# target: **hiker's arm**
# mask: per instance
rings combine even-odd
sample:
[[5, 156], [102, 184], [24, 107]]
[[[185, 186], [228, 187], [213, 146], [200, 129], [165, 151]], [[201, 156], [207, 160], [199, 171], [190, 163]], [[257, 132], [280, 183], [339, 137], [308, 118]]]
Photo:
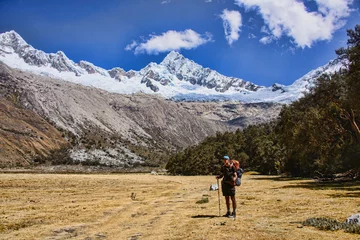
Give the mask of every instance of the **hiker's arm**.
[[216, 176], [216, 179], [219, 179], [224, 177], [224, 167], [221, 167], [220, 174]]
[[233, 180], [234, 181], [236, 181], [237, 177], [237, 173], [235, 172], [234, 171]]
[[224, 175], [222, 171], [217, 177], [216, 175], [216, 179], [220, 179], [224, 177]]

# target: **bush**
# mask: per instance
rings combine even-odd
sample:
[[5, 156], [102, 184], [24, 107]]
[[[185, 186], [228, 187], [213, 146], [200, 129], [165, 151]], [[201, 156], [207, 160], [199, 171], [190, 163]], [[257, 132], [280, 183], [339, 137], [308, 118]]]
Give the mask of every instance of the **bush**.
[[305, 226], [312, 226], [317, 228], [321, 230], [333, 231], [342, 230], [349, 233], [360, 234], [360, 225], [355, 224], [351, 224], [339, 222], [337, 220], [325, 218], [310, 218], [303, 222], [304, 227]]

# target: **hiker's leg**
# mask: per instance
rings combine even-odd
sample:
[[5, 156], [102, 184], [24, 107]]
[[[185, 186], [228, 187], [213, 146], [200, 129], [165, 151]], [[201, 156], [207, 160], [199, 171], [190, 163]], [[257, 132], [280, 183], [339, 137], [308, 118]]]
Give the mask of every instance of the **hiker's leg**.
[[231, 196], [231, 199], [234, 213], [236, 211], [237, 203], [236, 205], [236, 200], [235, 196]]
[[230, 210], [230, 196], [225, 196], [227, 209], [228, 213]]

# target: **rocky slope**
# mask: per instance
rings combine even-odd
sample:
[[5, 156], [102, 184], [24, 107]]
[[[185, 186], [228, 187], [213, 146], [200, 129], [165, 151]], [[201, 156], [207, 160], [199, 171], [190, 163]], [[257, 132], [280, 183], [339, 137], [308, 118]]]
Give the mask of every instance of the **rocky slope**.
[[131, 166], [137, 163], [143, 163], [150, 152], [159, 151], [164, 153], [185, 147], [192, 144], [196, 144], [207, 136], [214, 135], [217, 131], [221, 132], [235, 129], [245, 126], [251, 122], [255, 123], [267, 121], [277, 116], [281, 106], [277, 104], [242, 104], [238, 102], [175, 102], [151, 95], [141, 93], [137, 94], [124, 95], [112, 93], [95, 88], [25, 72], [11, 68], [0, 62], [0, 97], [7, 98], [15, 96], [19, 105], [34, 112], [44, 118], [62, 131], [72, 133], [74, 140], [70, 139], [74, 148], [71, 152], [71, 157], [77, 161], [92, 160], [106, 165]]
[[187, 110], [192, 113], [203, 118], [213, 121], [220, 121], [226, 123], [230, 129], [244, 128], [250, 125], [254, 125], [268, 122], [276, 119], [282, 107], [282, 104], [272, 103], [248, 103], [242, 104], [238, 102], [234, 101], [227, 101], [225, 102], [208, 102], [204, 103], [198, 102], [178, 102], [179, 105]]
[[[228, 129], [223, 124], [219, 124], [215, 122], [210, 122], [193, 115], [183, 109], [176, 107], [177, 103], [154, 96], [143, 94], [126, 95], [114, 94], [94, 88], [88, 87], [59, 80], [10, 69], [3, 64], [1, 64], [1, 74], [5, 74], [1, 83], [6, 88], [10, 91], [17, 91], [20, 96], [22, 105], [28, 109], [30, 109], [49, 119], [57, 126], [78, 135], [82, 132], [84, 128], [97, 128], [101, 131], [117, 133], [118, 134], [134, 143], [141, 143], [141, 139], [154, 139], [145, 129], [154, 128], [161, 130], [157, 138], [163, 138], [181, 147], [190, 139], [193, 143], [201, 139], [209, 134]], [[184, 132], [189, 131], [185, 136], [176, 132], [180, 129]]]
[[31, 111], [20, 108], [12, 102], [2, 98], [0, 98], [0, 167], [4, 167], [25, 166], [30, 164], [35, 160], [39, 158], [48, 156], [52, 150], [56, 150], [64, 146], [68, 145], [67, 141], [62, 137], [62, 133], [37, 114]]

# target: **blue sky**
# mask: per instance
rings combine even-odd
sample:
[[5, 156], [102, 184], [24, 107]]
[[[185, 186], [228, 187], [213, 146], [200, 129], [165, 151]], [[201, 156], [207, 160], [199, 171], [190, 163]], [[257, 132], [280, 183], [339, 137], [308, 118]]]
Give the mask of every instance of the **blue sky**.
[[[64, 0], [60, 1], [36, 0], [0, 0], [0, 32], [15, 30], [31, 45], [46, 52], [56, 52], [61, 49], [72, 61], [86, 60], [106, 69], [121, 67], [127, 70], [139, 70], [151, 62], [160, 62], [170, 50], [177, 50], [185, 56], [204, 66], [216, 70], [222, 74], [236, 77], [262, 85], [268, 86], [274, 83], [290, 84], [295, 80], [311, 70], [325, 64], [336, 56], [334, 50], [347, 44], [346, 30], [360, 23], [359, 0], [280, 0], [276, 1], [266, 0], [109, 0], [105, 1], [91, 0]], [[225, 29], [228, 33], [226, 38]]]

